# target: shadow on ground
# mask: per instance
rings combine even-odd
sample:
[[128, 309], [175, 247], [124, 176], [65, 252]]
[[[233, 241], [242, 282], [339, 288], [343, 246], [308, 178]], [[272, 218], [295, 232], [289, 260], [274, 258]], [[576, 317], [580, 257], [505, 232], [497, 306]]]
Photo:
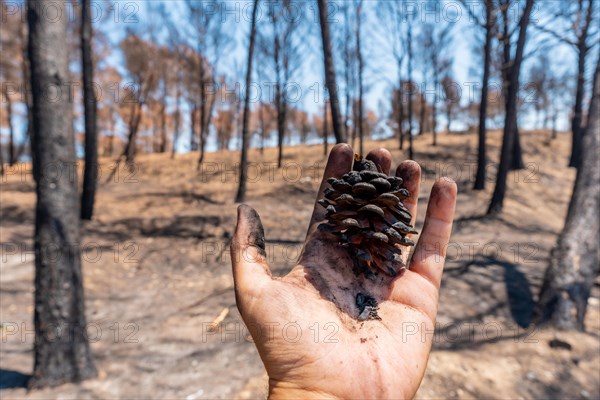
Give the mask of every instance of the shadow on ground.
[[0, 390], [5, 389], [26, 388], [30, 376], [13, 370], [0, 369]]

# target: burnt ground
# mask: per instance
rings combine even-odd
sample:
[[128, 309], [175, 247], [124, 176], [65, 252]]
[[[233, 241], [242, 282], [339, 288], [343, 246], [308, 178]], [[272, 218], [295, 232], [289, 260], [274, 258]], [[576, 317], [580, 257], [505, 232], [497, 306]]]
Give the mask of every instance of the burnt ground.
[[[113, 161], [104, 158], [95, 219], [82, 227], [83, 264], [90, 338], [100, 377], [78, 384], [27, 393], [23, 386], [33, 367], [33, 263], [32, 244], [35, 192], [26, 164], [20, 166], [1, 182], [1, 226], [2, 256], [0, 274], [1, 349], [0, 354], [0, 396], [5, 399], [156, 398], [260, 398], [266, 395], [266, 374], [235, 307], [228, 246], [235, 225], [236, 206], [233, 202], [236, 188], [235, 166], [239, 152], [210, 153], [200, 173], [195, 170], [195, 155], [182, 155], [173, 160], [166, 155], [141, 155], [133, 173], [121, 169], [109, 183], [105, 183]], [[494, 168], [490, 167], [487, 189], [481, 193], [470, 190], [474, 178], [476, 139], [474, 135], [439, 135], [439, 146], [430, 146], [430, 136], [415, 138], [416, 158], [424, 167], [417, 229], [421, 228], [429, 190], [436, 177], [447, 175], [455, 178], [459, 187], [457, 214], [443, 281], [434, 347], [418, 398], [600, 398], [600, 289], [596, 284], [589, 302], [586, 333], [568, 333], [531, 327], [531, 314], [556, 236], [562, 227], [575, 174], [566, 164], [570, 138], [565, 134], [551, 142], [543, 132], [525, 132], [522, 139], [527, 170], [511, 173], [504, 214], [493, 219], [483, 216], [493, 188]], [[275, 274], [284, 274], [292, 267], [303, 241], [325, 160], [321, 146], [299, 146], [285, 148], [285, 169], [275, 170], [276, 151], [268, 148], [263, 156], [251, 150], [250, 160], [267, 160], [253, 165], [247, 202], [258, 210], [265, 226], [268, 256]], [[395, 165], [406, 156], [394, 140], [367, 143], [367, 148], [382, 146], [392, 150]], [[500, 134], [491, 133], [489, 154], [494, 161], [499, 149]], [[221, 324], [214, 333], [206, 327], [215, 320]]]

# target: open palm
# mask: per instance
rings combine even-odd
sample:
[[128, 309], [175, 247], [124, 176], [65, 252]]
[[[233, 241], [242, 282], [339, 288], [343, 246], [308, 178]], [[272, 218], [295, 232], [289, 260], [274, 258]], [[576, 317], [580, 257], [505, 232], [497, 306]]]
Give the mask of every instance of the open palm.
[[[439, 289], [446, 247], [450, 235], [456, 197], [456, 185], [451, 181], [443, 179], [434, 184], [429, 202], [425, 223], [407, 271], [394, 278], [380, 274], [373, 279], [354, 275], [352, 260], [347, 250], [316, 227], [324, 220], [325, 210], [316, 203], [302, 254], [297, 265], [284, 278], [272, 277], [266, 258], [263, 228], [257, 213], [246, 205], [239, 206], [237, 227], [232, 247], [232, 255], [237, 305], [258, 349], [269, 376], [269, 395], [274, 398], [410, 398], [414, 396], [423, 377], [433, 337]], [[349, 145], [334, 146], [329, 158], [317, 199], [322, 198], [329, 176], [339, 178], [352, 168], [353, 152]], [[415, 219], [421, 169], [414, 161], [405, 161], [397, 167], [396, 175], [402, 177], [412, 196], [403, 202]], [[374, 161], [380, 172], [389, 173], [392, 157], [387, 150], [379, 149], [368, 154], [367, 158]], [[360, 315], [366, 298], [376, 299], [379, 319], [363, 319]]]

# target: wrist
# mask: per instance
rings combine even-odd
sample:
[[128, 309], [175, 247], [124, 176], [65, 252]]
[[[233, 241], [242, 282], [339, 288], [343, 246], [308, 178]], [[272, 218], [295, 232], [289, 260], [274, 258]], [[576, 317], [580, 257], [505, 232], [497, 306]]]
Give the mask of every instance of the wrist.
[[269, 379], [269, 386], [268, 399], [273, 400], [308, 399], [306, 400], [317, 399], [334, 399], [338, 397], [328, 393], [301, 387], [297, 385], [285, 382]]

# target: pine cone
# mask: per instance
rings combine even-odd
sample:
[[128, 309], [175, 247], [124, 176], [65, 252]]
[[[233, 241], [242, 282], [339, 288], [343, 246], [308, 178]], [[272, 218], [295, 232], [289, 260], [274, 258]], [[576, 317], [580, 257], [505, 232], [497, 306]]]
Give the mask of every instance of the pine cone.
[[413, 246], [414, 242], [405, 235], [417, 233], [410, 223], [412, 216], [402, 202], [411, 195], [403, 186], [403, 180], [398, 177], [391, 177], [377, 171], [376, 165], [371, 161], [356, 155], [353, 170], [344, 175], [342, 179], [330, 178], [326, 181], [332, 186], [324, 190], [324, 199], [320, 199], [318, 203], [327, 209], [326, 221], [319, 226], [321, 230], [337, 237], [342, 245], [348, 248], [354, 263], [354, 270], [357, 275], [363, 273], [368, 277], [372, 277], [380, 271], [390, 276], [395, 276], [406, 268], [401, 258], [402, 250], [400, 246]]

